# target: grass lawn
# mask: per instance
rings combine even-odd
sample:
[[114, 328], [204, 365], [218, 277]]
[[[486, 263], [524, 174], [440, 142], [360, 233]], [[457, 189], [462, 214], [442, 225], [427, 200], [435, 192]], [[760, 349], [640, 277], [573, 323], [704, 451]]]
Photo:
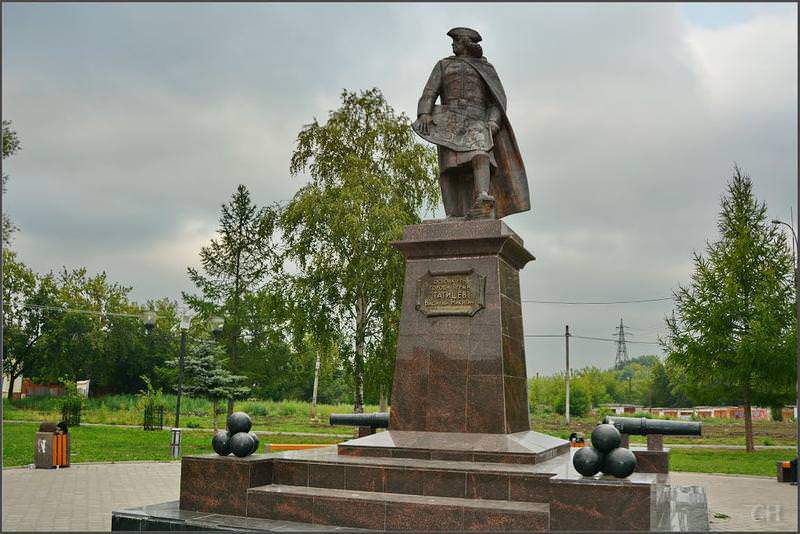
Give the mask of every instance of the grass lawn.
[[[693, 437], [681, 436], [665, 436], [664, 440], [665, 444], [745, 445], [744, 424], [743, 420], [715, 419], [702, 419], [702, 436]], [[602, 418], [598, 416], [572, 417], [570, 426], [566, 428], [564, 422], [564, 415], [533, 413], [531, 423], [532, 429], [566, 439], [567, 440], [571, 432], [581, 431], [588, 437], [594, 427]], [[754, 445], [795, 446], [796, 442], [796, 425], [794, 421], [777, 422], [769, 420], [753, 421]], [[639, 445], [646, 443], [646, 436], [630, 436], [631, 444]]]
[[[80, 426], [71, 428], [71, 462], [86, 462], [148, 460], [170, 460], [170, 434], [169, 430], [157, 431], [146, 431], [139, 429]], [[39, 424], [15, 423], [3, 423], [3, 467], [25, 465], [33, 463], [35, 434]], [[182, 453], [186, 455], [211, 453], [211, 432], [184, 430], [182, 434]], [[334, 443], [344, 440], [283, 434], [271, 436], [259, 436], [263, 448], [263, 443]]]
[[775, 463], [779, 461], [790, 460], [796, 455], [796, 449], [789, 448], [781, 449], [758, 450], [752, 453], [748, 453], [743, 450], [719, 449], [677, 449], [673, 448], [670, 452], [670, 471], [685, 471], [707, 473], [717, 473], [768, 476], [775, 477], [776, 471]]
[[[235, 409], [250, 414], [254, 430], [266, 430], [289, 433], [302, 432], [333, 434], [347, 434], [353, 431], [351, 427], [331, 426], [328, 422], [330, 413], [353, 413], [352, 405], [318, 405], [318, 421], [310, 422], [310, 402], [287, 401], [241, 401], [236, 403]], [[143, 414], [135, 395], [110, 395], [84, 401], [81, 417], [81, 422], [128, 425], [142, 425]], [[3, 399], [3, 420], [32, 421], [61, 421], [60, 408], [61, 399], [54, 397], [23, 398], [12, 402]], [[212, 428], [211, 403], [207, 400], [183, 396], [181, 403], [181, 426], [185, 428]], [[165, 404], [164, 425], [169, 426], [174, 420], [175, 395], [164, 395]], [[219, 415], [218, 421], [223, 429], [225, 425], [225, 413]], [[370, 412], [378, 411], [378, 406], [365, 406], [365, 411]]]

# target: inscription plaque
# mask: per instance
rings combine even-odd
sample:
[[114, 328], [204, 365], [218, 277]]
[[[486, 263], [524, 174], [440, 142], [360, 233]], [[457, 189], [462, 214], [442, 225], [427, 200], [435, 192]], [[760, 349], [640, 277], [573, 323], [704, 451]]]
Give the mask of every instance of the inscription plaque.
[[428, 272], [417, 280], [417, 298], [416, 309], [428, 316], [462, 315], [473, 316], [485, 306], [485, 277], [473, 271], [473, 270], [457, 272]]

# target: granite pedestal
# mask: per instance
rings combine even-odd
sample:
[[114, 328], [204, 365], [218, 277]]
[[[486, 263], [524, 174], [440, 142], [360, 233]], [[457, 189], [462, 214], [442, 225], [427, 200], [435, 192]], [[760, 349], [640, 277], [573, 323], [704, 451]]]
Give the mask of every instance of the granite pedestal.
[[[404, 228], [403, 239], [392, 244], [405, 255], [406, 267], [389, 429], [327, 448], [238, 458], [212, 455], [184, 457], [182, 463], [181, 498], [178, 513], [197, 513], [232, 514], [232, 529], [246, 521], [268, 521], [257, 525], [264, 530], [292, 530], [292, 525], [327, 526], [381, 530], [499, 531], [586, 530], [647, 530], [689, 523], [670, 519], [674, 494], [666, 474], [638, 472], [623, 480], [604, 477], [581, 477], [572, 466], [569, 442], [531, 430], [529, 420], [519, 270], [535, 258], [504, 222], [496, 220], [426, 222]], [[701, 491], [693, 493], [695, 505], [681, 508], [695, 511], [705, 503]], [[126, 511], [128, 519], [140, 511]]]

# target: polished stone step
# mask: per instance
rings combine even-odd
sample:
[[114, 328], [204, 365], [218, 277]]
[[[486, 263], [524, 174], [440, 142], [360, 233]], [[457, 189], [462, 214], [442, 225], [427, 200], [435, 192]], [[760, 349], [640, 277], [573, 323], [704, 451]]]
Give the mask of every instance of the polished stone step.
[[247, 516], [252, 517], [317, 524], [383, 530], [468, 531], [541, 531], [549, 529], [549, 505], [540, 503], [514, 502], [498, 500], [427, 496], [275, 484], [250, 488], [247, 493]]
[[273, 484], [374, 492], [476, 499], [513, 500], [517, 497], [540, 502], [548, 502], [548, 482], [553, 473], [537, 471], [530, 465], [508, 465], [493, 463], [480, 463], [389, 458], [355, 458], [344, 456], [329, 455], [306, 459], [300, 457], [290, 458], [275, 458], [273, 465]]

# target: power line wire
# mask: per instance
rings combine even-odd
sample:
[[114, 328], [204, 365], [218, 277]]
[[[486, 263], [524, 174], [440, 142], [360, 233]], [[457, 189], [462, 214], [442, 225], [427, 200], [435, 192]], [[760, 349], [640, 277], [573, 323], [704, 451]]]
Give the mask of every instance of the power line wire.
[[[617, 343], [618, 339], [576, 335], [571, 333], [569, 337], [579, 339]], [[565, 338], [564, 334], [524, 334], [524, 338]], [[626, 343], [644, 344], [653, 345], [660, 345], [659, 341], [634, 341], [626, 340]]]
[[[605, 338], [586, 336], [571, 335], [571, 337], [581, 339], [587, 340], [604, 341], [618, 343], [618, 339]], [[655, 345], [660, 345], [660, 343], [656, 341], [637, 341], [625, 340], [626, 343], [644, 344]]]
[[549, 300], [527, 299], [522, 300], [523, 303], [551, 304], [574, 305], [602, 305], [623, 304], [646, 303], [673, 300], [672, 296], [668, 297], [662, 297], [643, 299], [628, 300], [608, 301], [567, 301]]

